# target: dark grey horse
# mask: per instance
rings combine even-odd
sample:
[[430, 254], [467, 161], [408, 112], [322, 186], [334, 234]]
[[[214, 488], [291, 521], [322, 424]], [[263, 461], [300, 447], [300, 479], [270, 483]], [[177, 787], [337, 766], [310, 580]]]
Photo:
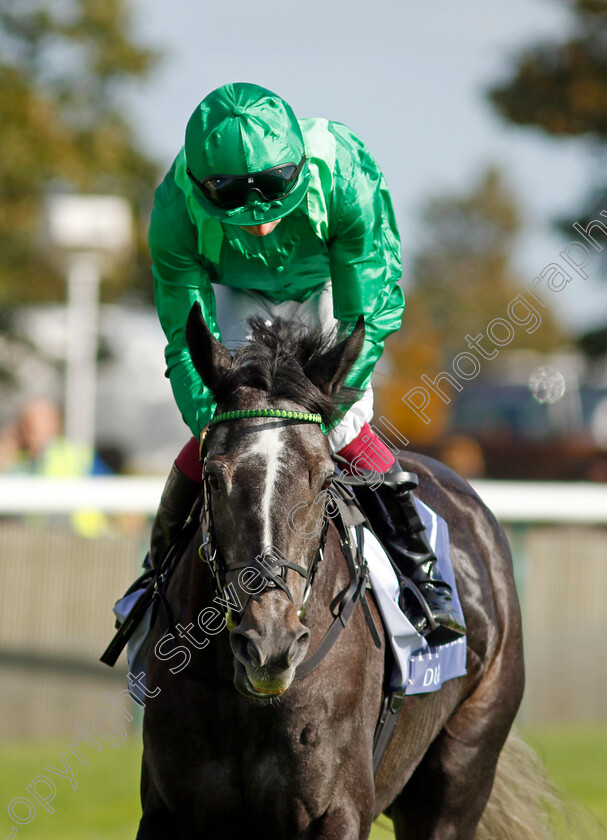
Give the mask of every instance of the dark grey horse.
[[[467, 483], [438, 462], [410, 453], [399, 458], [403, 468], [419, 474], [419, 497], [449, 523], [453, 563], [468, 630], [467, 675], [447, 682], [438, 692], [406, 697], [398, 725], [375, 778], [372, 767], [372, 740], [384, 693], [385, 642], [377, 610], [370, 604], [383, 646], [376, 648], [359, 604], [334, 647], [311, 673], [296, 680], [295, 669], [316, 648], [332, 620], [330, 605], [349, 583], [348, 571], [333, 522], [328, 525], [324, 558], [318, 567], [304, 618], [300, 616], [306, 580], [289, 567], [284, 587], [265, 587], [255, 594], [243, 584], [242, 568], [273, 551], [306, 569], [316, 556], [323, 517], [322, 494], [334, 472], [326, 437], [318, 424], [258, 415], [217, 424], [208, 432], [206, 470], [211, 499], [214, 547], [222, 553], [234, 624], [228, 633], [212, 576], [199, 555], [200, 535], [194, 540], [172, 576], [166, 594], [173, 618], [160, 611], [154, 630], [148, 673], [149, 700], [145, 709], [140, 840], [262, 840], [351, 840], [368, 837], [373, 820], [384, 811], [393, 819], [398, 840], [473, 840], [492, 791], [497, 764], [523, 693], [523, 664], [520, 615], [507, 542], [500, 526]], [[195, 307], [186, 329], [192, 357], [203, 381], [215, 392], [220, 411], [275, 408], [319, 413], [326, 421], [333, 417], [344, 378], [359, 353], [365, 331], [361, 322], [349, 337], [332, 347], [293, 324], [255, 325], [254, 338], [234, 358], [209, 332]], [[482, 836], [513, 839], [534, 837], [520, 829], [521, 814], [500, 815]], [[297, 528], [289, 526], [297, 509]]]

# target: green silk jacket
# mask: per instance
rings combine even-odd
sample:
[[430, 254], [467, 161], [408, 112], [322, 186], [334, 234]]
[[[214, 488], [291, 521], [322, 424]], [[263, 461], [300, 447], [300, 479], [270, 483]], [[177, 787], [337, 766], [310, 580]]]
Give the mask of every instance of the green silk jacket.
[[375, 365], [383, 351], [385, 337], [400, 327], [405, 300], [398, 282], [402, 275], [399, 237], [390, 196], [382, 173], [361, 140], [347, 126], [322, 119], [300, 120], [311, 177], [304, 201], [283, 219], [270, 234], [257, 238], [236, 225], [223, 223], [209, 216], [194, 195], [195, 188], [187, 175], [183, 148], [156, 193], [149, 235], [153, 269], [155, 303], [168, 342], [165, 353], [167, 372], [178, 407], [193, 434], [197, 436], [214, 414], [214, 400], [193, 366], [183, 333], [191, 306], [198, 301], [210, 330], [220, 340], [215, 314], [214, 283], [255, 291], [274, 301], [303, 301], [331, 280], [335, 318], [344, 325], [353, 324], [361, 313], [365, 318], [366, 335], [363, 349], [345, 384], [362, 389], [369, 383]]

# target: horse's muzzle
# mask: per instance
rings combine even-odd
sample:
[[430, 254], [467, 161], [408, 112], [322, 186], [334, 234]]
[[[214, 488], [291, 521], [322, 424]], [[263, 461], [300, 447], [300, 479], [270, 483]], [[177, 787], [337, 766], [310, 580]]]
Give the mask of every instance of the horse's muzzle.
[[241, 623], [230, 632], [230, 643], [235, 659], [235, 684], [238, 690], [247, 696], [259, 698], [264, 697], [268, 698], [284, 693], [293, 680], [297, 665], [305, 658], [309, 644], [310, 631], [301, 624], [292, 629], [279, 628], [261, 633], [254, 627], [243, 627]]

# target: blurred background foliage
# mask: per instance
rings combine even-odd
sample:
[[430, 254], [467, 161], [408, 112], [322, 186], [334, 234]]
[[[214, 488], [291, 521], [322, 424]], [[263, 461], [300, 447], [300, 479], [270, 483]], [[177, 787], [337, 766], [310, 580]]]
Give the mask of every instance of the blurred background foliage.
[[[102, 291], [105, 301], [134, 296], [151, 303], [146, 230], [154, 189], [163, 173], [156, 161], [141, 151], [144, 143], [129, 118], [128, 92], [150, 78], [162, 55], [141, 43], [133, 23], [134, 2], [123, 0], [1, 0], [0, 13], [0, 379], [4, 371], [11, 389], [61, 369], [60, 353], [46, 347], [47, 338], [26, 327], [17, 343], [5, 348], [1, 341], [11, 323], [5, 313], [14, 307], [65, 301], [65, 279], [41, 244], [41, 218], [46, 196], [54, 190], [116, 194], [128, 197], [137, 219], [138, 247], [134, 263], [103, 279]], [[477, 335], [493, 318], [503, 317], [508, 303], [525, 288], [515, 265], [516, 247], [526, 209], [509, 187], [508, 171], [481, 167], [468, 190], [431, 195], [419, 209], [423, 238], [417, 243], [403, 242], [408, 254], [415, 247], [403, 329], [388, 342], [385, 372], [377, 383], [378, 409], [417, 446], [431, 445], [448, 434], [454, 405], [434, 400], [430, 425], [424, 425], [402, 402], [402, 395], [419, 382], [420, 375], [448, 369], [453, 356], [465, 349], [465, 334]], [[607, 3], [603, 0], [549, 0], [570, 10], [570, 29], [563, 37], [525, 47], [512, 57], [507, 76], [487, 90], [487, 99], [508, 124], [558, 139], [579, 140], [581, 153], [596, 159], [596, 186], [567, 222], [591, 218], [607, 197], [607, 167], [601, 166], [607, 147]], [[109, 750], [84, 770], [77, 796], [66, 785], [58, 793], [56, 814], [41, 813], [27, 831], [31, 837], [82, 837], [117, 837], [131, 837], [139, 812], [136, 793], [140, 747], [137, 742], [127, 745], [117, 764]], [[123, 399], [116, 398], [116, 380], [99, 401], [121, 431], [130, 428], [146, 445], [146, 459], [156, 444], [133, 409], [137, 399], [167, 444], [171, 460], [178, 446], [170, 438], [162, 405], [176, 414], [167, 386], [163, 404], [151, 401], [146, 367], [152, 343], [142, 344], [143, 324], [128, 310], [123, 342], [105, 339], [105, 353], [114, 360]], [[581, 796], [605, 818], [604, 763], [606, 736], [603, 714], [600, 726], [533, 735], [556, 779]], [[50, 743], [6, 742], [0, 751], [0, 787], [10, 797], [24, 795], [28, 782], [65, 747], [66, 739]], [[562, 326], [543, 309], [541, 329], [531, 334], [519, 329], [512, 348], [545, 354], [572, 342]], [[578, 339], [579, 347], [596, 362], [607, 352], [607, 315], [604, 327]], [[577, 639], [602, 639], [602, 624], [584, 624], [577, 614], [567, 633], [576, 644], [575, 661], [580, 661]], [[41, 684], [36, 673], [36, 685], [18, 696], [16, 720], [23, 726]], [[553, 621], [537, 643], [545, 657], [555, 650]], [[44, 365], [26, 367], [20, 379], [12, 376], [24, 360], [38, 352]], [[577, 568], [588, 547], [580, 539], [574, 552], [576, 581], [583, 578]], [[8, 552], [9, 580], [15, 582], [14, 568], [23, 569], [23, 559]], [[500, 428], [498, 446], [505, 461], [513, 455]], [[562, 624], [562, 604], [542, 585]], [[560, 440], [549, 461], [563, 462], [565, 447]], [[94, 568], [104, 570], [117, 551], [113, 547]], [[488, 371], [501, 391], [506, 390], [495, 365]], [[107, 438], [106, 442], [132, 453], [122, 438]], [[101, 687], [94, 683], [93, 708], [97, 710]], [[555, 665], [559, 681], [566, 670], [561, 660]], [[87, 593], [99, 603], [100, 595], [87, 584]], [[603, 673], [596, 658], [588, 669]], [[70, 721], [91, 719], [82, 711]], [[22, 615], [25, 600], [13, 599]], [[579, 610], [588, 611], [586, 591]], [[127, 407], [126, 415], [117, 412], [120, 401]], [[49, 600], [45, 589], [45, 609], [48, 616]], [[43, 693], [39, 702], [52, 706]], [[106, 363], [100, 351], [100, 372]]]
[[[140, 152], [141, 141], [125, 116], [123, 93], [128, 86], [145, 79], [159, 60], [159, 53], [139, 45], [133, 33], [129, 3], [124, 0], [65, 0], [49, 3], [44, 0], [4, 0], [0, 8], [0, 262], [0, 300], [2, 304], [63, 300], [65, 292], [63, 278], [40, 245], [42, 208], [48, 190], [118, 194], [129, 199], [138, 220], [147, 219], [148, 210], [159, 173], [156, 163]], [[105, 279], [103, 296], [111, 298], [127, 290], [141, 291], [149, 287], [144, 225], [140, 225], [136, 263], [131, 270]]]
[[553, 135], [562, 136], [590, 136], [602, 143], [607, 142], [607, 6], [603, 0], [569, 0], [568, 5], [572, 12], [572, 30], [569, 38], [563, 41], [542, 42], [526, 48], [515, 57], [510, 78], [489, 90], [489, 98], [504, 117], [519, 125], [536, 126]]
[[[127, 103], [130, 93], [148, 80], [163, 56], [140, 41], [134, 21], [135, 4], [128, 0], [57, 0], [4, 0], [0, 9], [0, 235], [0, 337], [11, 335], [11, 344], [0, 356], [0, 377], [15, 382], [13, 359], [31, 353], [60, 370], [62, 360], [46, 358], [45, 338], [24, 345], [31, 338], [12, 330], [14, 307], [65, 300], [64, 277], [41, 242], [44, 199], [55, 190], [122, 195], [129, 200], [136, 216], [137, 249], [130, 265], [116, 267], [101, 285], [103, 301], [139, 300], [151, 304], [151, 286], [146, 231], [155, 186], [163, 175], [157, 162], [147, 155]], [[480, 164], [475, 180], [464, 190], [429, 195], [418, 210], [420, 240], [403, 242], [405, 254], [413, 254], [406, 279], [408, 304], [401, 331], [389, 339], [381, 373], [377, 378], [377, 414], [384, 413], [415, 447], [431, 446], [458, 429], [451, 422], [458, 405], [434, 399], [432, 424], [424, 424], [401, 400], [423, 373], [432, 376], [447, 367], [457, 353], [467, 350], [465, 335], [475, 335], [495, 318], [503, 317], [509, 302], [527, 287], [515, 264], [528, 209], [511, 187], [508, 170]], [[607, 146], [607, 8], [604, 0], [549, 0], [570, 10], [568, 28], [548, 41], [528, 45], [512, 56], [502, 79], [485, 90], [485, 98], [509, 124], [560, 138], [578, 138], [581, 153], [604, 160]], [[510, 350], [549, 354], [574, 342], [548, 308], [542, 309], [542, 328], [530, 334], [519, 328]], [[607, 316], [604, 323], [576, 340], [581, 353], [602, 365], [607, 347]], [[578, 219], [590, 218], [607, 194], [607, 169], [602, 169]], [[495, 362], [478, 377], [492, 376], [503, 393], [504, 379]], [[533, 401], [520, 382], [520, 400]], [[128, 449], [130, 444], [110, 439], [109, 444]], [[592, 410], [600, 396], [593, 391], [589, 398]], [[465, 388], [467, 397], [477, 383]], [[524, 407], [529, 416], [537, 407]]]
[[[538, 129], [555, 138], [580, 138], [586, 142], [586, 151], [595, 157], [596, 183], [575, 215], [582, 223], [590, 220], [599, 208], [605, 209], [607, 201], [607, 4], [602, 0], [567, 0], [566, 5], [571, 9], [571, 31], [569, 37], [558, 41], [541, 42], [524, 49], [514, 56], [510, 76], [487, 91], [489, 100], [504, 118], [515, 125]], [[557, 226], [564, 232], [570, 228], [571, 218], [556, 221]], [[607, 335], [600, 337], [603, 352], [607, 351]]]
[[[512, 265], [517, 236], [521, 229], [521, 210], [513, 193], [508, 189], [505, 177], [498, 168], [490, 167], [481, 173], [468, 193], [430, 197], [421, 209], [423, 238], [415, 252], [403, 326], [400, 332], [389, 340], [386, 353], [392, 364], [392, 375], [377, 382], [378, 401], [383, 412], [418, 445], [442, 439], [451, 407], [442, 401], [435, 401], [432, 410], [432, 423], [426, 424], [402, 402], [402, 396], [411, 388], [420, 383], [420, 374], [434, 375], [442, 370], [451, 370], [451, 361], [456, 354], [468, 349], [464, 339], [467, 334], [475, 336], [494, 318], [504, 317], [509, 303], [526, 288]], [[529, 333], [522, 329], [518, 329], [513, 347], [544, 352], [553, 350], [566, 339], [565, 331], [559, 327], [548, 309], [542, 309], [541, 328]]]
[[[454, 405], [435, 399], [432, 404], [432, 423], [426, 424], [402, 403], [403, 394], [420, 383], [420, 374], [436, 375], [440, 370], [451, 370], [450, 362], [457, 353], [468, 349], [463, 339], [467, 333], [475, 335], [495, 317], [503, 317], [508, 303], [528, 286], [513, 268], [517, 241], [525, 211], [507, 185], [507, 175], [496, 167], [488, 167], [468, 193], [430, 197], [421, 208], [423, 239], [415, 250], [402, 331], [389, 339], [387, 355], [391, 365], [389, 374], [377, 382], [378, 406], [411, 441], [411, 445], [445, 457], [438, 443], [458, 426], [453, 420]], [[604, 0], [564, 0], [570, 12], [569, 29], [562, 37], [529, 45], [512, 55], [506, 77], [485, 90], [487, 99], [506, 122], [562, 139], [578, 138], [580, 151], [596, 161], [596, 185], [567, 219], [553, 219], [553, 227], [570, 240], [572, 220], [577, 218], [584, 225], [607, 206], [607, 4]], [[574, 338], [547, 309], [541, 309], [542, 327], [530, 335], [518, 329], [510, 350], [526, 350], [549, 354], [559, 350], [589, 360], [583, 380], [574, 377], [567, 387], [577, 401], [581, 422], [588, 423], [587, 406], [596, 406], [601, 396], [595, 387], [605, 377], [601, 372], [607, 351], [607, 313], [602, 324]], [[589, 477], [590, 464], [598, 455], [585, 432], [569, 428], [568, 435], [577, 451], [559, 478]], [[556, 451], [545, 451], [527, 477], [540, 477], [550, 461], [555, 462]], [[529, 465], [536, 458], [531, 450], [522, 459]], [[487, 374], [499, 380], [498, 364]], [[518, 404], [524, 400], [525, 388], [519, 389]], [[466, 385], [467, 396], [480, 384]], [[584, 381], [594, 388], [582, 394]], [[596, 261], [605, 266], [604, 252]], [[520, 405], [520, 413], [533, 411]], [[603, 467], [592, 474], [603, 476]], [[545, 436], [556, 435], [546, 427]], [[504, 448], [503, 459], [510, 459]]]

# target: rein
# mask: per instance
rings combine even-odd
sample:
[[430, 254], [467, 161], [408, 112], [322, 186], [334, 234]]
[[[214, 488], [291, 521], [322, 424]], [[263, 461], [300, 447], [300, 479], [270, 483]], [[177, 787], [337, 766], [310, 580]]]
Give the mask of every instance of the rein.
[[[225, 579], [227, 573], [249, 568], [254, 569], [265, 581], [265, 585], [259, 592], [264, 591], [269, 588], [280, 588], [293, 604], [295, 602], [286, 582], [286, 570], [291, 569], [306, 579], [306, 587], [303, 602], [298, 611], [298, 618], [303, 618], [312, 583], [319, 563], [323, 558], [329, 519], [335, 515], [330, 509], [329, 495], [325, 501], [324, 521], [320, 534], [319, 545], [314, 558], [308, 569], [287, 559], [274, 549], [256, 558], [259, 562], [253, 564], [248, 560], [228, 566], [225, 561], [216, 544], [211, 501], [211, 489], [206, 468], [206, 455], [203, 459], [203, 489], [200, 522], [203, 539], [198, 552], [201, 559], [207, 563], [214, 579], [217, 593], [225, 603]], [[232, 629], [235, 625], [229, 606], [226, 606], [225, 613], [228, 629]]]
[[[327, 492], [318, 548], [308, 570], [274, 552], [264, 556], [269, 559], [254, 566], [249, 562], [238, 563], [228, 569], [216, 544], [211, 503], [211, 489], [206, 468], [206, 440], [200, 453], [203, 466], [203, 489], [184, 526], [167, 547], [157, 566], [147, 571], [130, 587], [127, 594], [142, 589], [142, 594], [100, 659], [112, 668], [150, 606], [162, 604], [168, 628], [172, 630], [174, 622], [171, 608], [165, 594], [170, 578], [186, 547], [197, 531], [201, 529], [203, 540], [198, 551], [199, 556], [208, 565], [215, 582], [216, 591], [225, 607], [224, 612], [228, 628], [232, 629], [235, 625], [225, 593], [225, 573], [248, 567], [255, 568], [266, 583], [264, 589], [277, 587], [283, 590], [293, 604], [293, 597], [286, 583], [286, 569], [292, 569], [306, 579], [304, 597], [297, 616], [303, 619], [318, 565], [322, 561], [330, 519], [337, 529], [341, 551], [346, 561], [350, 577], [347, 587], [335, 598], [330, 607], [333, 620], [315, 651], [296, 668], [295, 678], [305, 677], [324, 659], [347, 625], [359, 599], [376, 648], [381, 648], [381, 642], [367, 601], [368, 567], [363, 554], [363, 525], [366, 521], [353, 495], [345, 485], [351, 481], [344, 476], [344, 483], [337, 479]], [[261, 409], [257, 410], [226, 412], [215, 416], [209, 426], [222, 422], [253, 417], [269, 417], [322, 424], [321, 415], [281, 410]], [[187, 672], [192, 676], [223, 678], [202, 672], [190, 665]], [[354, 546], [350, 534], [351, 527], [356, 531], [356, 542]], [[156, 617], [155, 609], [152, 624]]]
[[[366, 598], [366, 590], [368, 583], [368, 568], [363, 552], [363, 525], [365, 519], [350, 491], [337, 480], [326, 493], [322, 527], [319, 536], [319, 544], [314, 557], [308, 568], [292, 562], [275, 550], [256, 558], [260, 561], [254, 565], [247, 561], [227, 566], [216, 543], [211, 500], [212, 490], [206, 468], [206, 439], [201, 454], [203, 469], [203, 489], [200, 519], [203, 541], [199, 549], [199, 555], [208, 565], [214, 580], [217, 593], [225, 605], [225, 617], [229, 630], [236, 626], [225, 595], [226, 573], [253, 567], [265, 581], [265, 585], [259, 592], [272, 588], [280, 588], [294, 604], [294, 600], [286, 582], [286, 571], [291, 568], [306, 580], [303, 602], [298, 611], [298, 618], [303, 618], [318, 566], [323, 559], [329, 521], [333, 521], [338, 531], [340, 547], [347, 564], [350, 577], [348, 587], [331, 603], [332, 622], [315, 651], [295, 669], [295, 679], [306, 676], [322, 661], [347, 625], [359, 599], [375, 644], [380, 649], [381, 643]], [[225, 412], [215, 415], [208, 427], [233, 420], [263, 417], [293, 420], [297, 422], [322, 423], [322, 417], [318, 414], [276, 409], [261, 409]], [[354, 546], [349, 531], [350, 526], [357, 532]]]

